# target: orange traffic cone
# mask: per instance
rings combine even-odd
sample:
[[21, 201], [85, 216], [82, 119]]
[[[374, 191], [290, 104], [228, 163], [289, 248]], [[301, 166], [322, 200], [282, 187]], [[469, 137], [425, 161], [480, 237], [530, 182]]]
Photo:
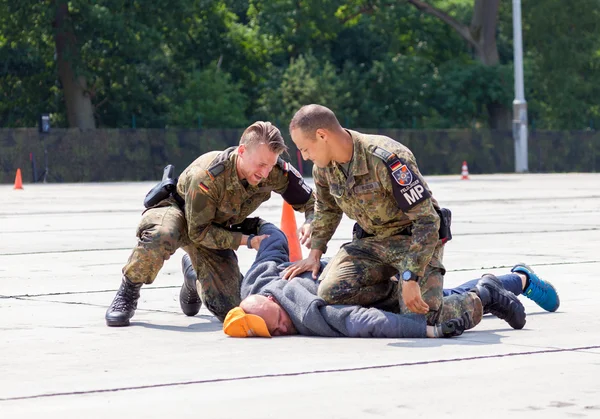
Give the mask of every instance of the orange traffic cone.
[[15, 182], [14, 185], [14, 189], [16, 190], [18, 189], [23, 190], [22, 181], [21, 169], [19, 167], [16, 172]]
[[468, 180], [469, 178], [469, 173], [467, 163], [466, 161], [463, 161], [462, 167], [461, 178], [463, 180]]
[[303, 259], [301, 248], [297, 231], [297, 227], [294, 210], [291, 205], [284, 201], [281, 220], [281, 229], [287, 237], [288, 241], [290, 257], [290, 262], [295, 262]]

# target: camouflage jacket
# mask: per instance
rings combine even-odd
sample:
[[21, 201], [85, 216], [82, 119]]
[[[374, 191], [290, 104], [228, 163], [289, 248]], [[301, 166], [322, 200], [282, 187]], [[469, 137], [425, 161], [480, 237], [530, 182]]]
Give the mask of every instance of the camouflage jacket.
[[307, 222], [311, 222], [314, 211], [314, 195], [311, 188], [305, 184], [302, 178], [295, 168], [280, 158], [268, 177], [255, 186], [249, 185], [245, 187], [238, 177], [236, 168], [237, 158], [237, 146], [223, 151], [213, 151], [200, 156], [185, 169], [178, 180], [177, 191], [185, 199], [185, 213], [189, 238], [195, 245], [215, 249], [238, 249], [242, 234], [225, 229], [232, 225], [241, 223], [264, 202], [270, 198], [272, 191], [278, 193], [299, 212], [305, 212]]
[[[410, 229], [412, 241], [408, 252], [405, 256], [403, 265], [396, 268], [401, 272], [408, 269], [420, 276], [424, 275], [425, 268], [429, 262], [438, 243], [439, 217], [435, 209], [438, 205], [419, 171], [413, 154], [407, 147], [385, 136], [363, 134], [348, 130], [353, 140], [354, 150], [347, 178], [339, 164], [334, 162], [323, 168], [313, 167], [313, 175], [315, 183], [316, 199], [311, 248], [326, 251], [326, 246], [340, 222], [343, 213], [358, 223], [364, 231], [379, 238], [384, 238], [405, 233]], [[390, 168], [388, 163], [395, 159], [397, 163]]]

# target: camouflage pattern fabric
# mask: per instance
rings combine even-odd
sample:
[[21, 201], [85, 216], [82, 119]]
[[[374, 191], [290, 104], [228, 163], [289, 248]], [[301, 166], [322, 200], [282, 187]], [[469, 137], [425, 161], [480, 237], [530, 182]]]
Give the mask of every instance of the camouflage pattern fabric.
[[[164, 264], [179, 248], [183, 248], [190, 256], [194, 268], [198, 275], [198, 292], [207, 308], [222, 321], [229, 310], [240, 303], [240, 288], [242, 277], [234, 250], [238, 249], [242, 233], [229, 231], [225, 228], [242, 222], [264, 202], [269, 199], [272, 191], [282, 194], [288, 189], [288, 173], [279, 166], [275, 166], [268, 177], [256, 186], [244, 186], [237, 176], [236, 165], [237, 154], [234, 150], [225, 162], [223, 171], [215, 177], [207, 170], [211, 164], [222, 152], [211, 152], [199, 157], [183, 172], [178, 181], [178, 192], [185, 200], [185, 214], [178, 206], [173, 198], [166, 199], [144, 212], [136, 232], [138, 242], [123, 269], [123, 274], [134, 283], [152, 284]], [[294, 209], [306, 213], [307, 220], [311, 221], [314, 210], [314, 196], [311, 192], [307, 203], [293, 205]]]
[[412, 232], [408, 247], [403, 245], [403, 259], [394, 258], [398, 264], [393, 266], [400, 272], [408, 269], [423, 277], [425, 269], [439, 241], [439, 217], [435, 209], [437, 202], [432, 198], [424, 199], [405, 212], [400, 209], [393, 193], [392, 182], [389, 170], [384, 161], [372, 152], [375, 147], [379, 147], [398, 156], [410, 171], [412, 176], [419, 179], [431, 196], [431, 192], [419, 172], [414, 157], [408, 148], [387, 137], [372, 135], [366, 135], [353, 131], [348, 131], [352, 136], [354, 144], [354, 152], [347, 178], [338, 164], [334, 162], [324, 168], [313, 167], [313, 175], [316, 187], [316, 199], [311, 248], [326, 251], [326, 245], [333, 235], [344, 213], [359, 224], [365, 232], [380, 238], [392, 237], [402, 233], [409, 226]]
[[222, 321], [230, 309], [238, 305], [240, 301], [240, 287], [242, 278], [235, 253], [231, 250], [222, 250], [197, 247], [191, 243], [187, 235], [185, 216], [174, 201], [170, 199], [161, 202], [156, 206], [145, 211], [137, 231], [138, 242], [122, 272], [131, 282], [138, 283], [151, 284], [164, 264], [177, 249], [181, 247], [189, 254], [195, 270], [198, 274], [198, 291], [206, 307], [218, 318]]
[[[222, 152], [211, 152], [199, 157], [183, 172], [179, 178], [177, 189], [179, 194], [185, 199], [185, 212], [189, 238], [195, 245], [216, 249], [228, 249], [237, 250], [241, 237], [241, 233], [233, 233], [223, 228], [229, 226], [240, 223], [259, 207], [264, 202], [270, 198], [272, 192], [283, 194], [288, 186], [288, 175], [278, 164], [273, 168], [268, 177], [256, 186], [249, 185], [244, 186], [238, 177], [236, 169], [237, 154], [235, 150], [224, 163], [224, 171], [216, 177], [207, 170], [211, 164]], [[314, 194], [311, 193], [310, 199], [305, 203], [292, 205], [296, 211], [305, 212], [307, 220], [312, 220], [314, 209]]]
[[152, 208], [145, 210], [136, 232], [138, 242], [131, 254], [127, 263], [123, 268], [123, 273], [130, 281], [137, 283], [152, 284], [164, 264], [177, 250], [188, 242], [185, 218], [183, 213], [172, 199], [168, 199], [161, 202]]
[[203, 302], [209, 311], [217, 317], [220, 321], [224, 321], [226, 315], [233, 308], [239, 305], [241, 301], [240, 290], [243, 277], [239, 269], [238, 260], [234, 251], [229, 249], [211, 249], [190, 245], [184, 248], [190, 256], [194, 269], [197, 274], [197, 279], [198, 292]]
[[[388, 137], [362, 134], [348, 129], [353, 141], [354, 149], [347, 176], [340, 165], [333, 162], [323, 169], [314, 165], [313, 172], [316, 188], [316, 199], [311, 248], [325, 252], [329, 241], [338, 226], [343, 214], [356, 221], [365, 232], [374, 236], [355, 240], [342, 246], [320, 276], [319, 296], [329, 303], [368, 306], [398, 312], [409, 312], [402, 301], [401, 284], [390, 281], [390, 276], [410, 270], [417, 274], [423, 299], [431, 307], [427, 316], [428, 324], [433, 325], [448, 319], [458, 317], [465, 311], [471, 312], [475, 324], [481, 319], [482, 311], [481, 302], [475, 294], [471, 293], [446, 300], [442, 298], [444, 268], [443, 263], [443, 247], [438, 234], [440, 220], [435, 209], [439, 207], [426, 183], [420, 173], [413, 155], [409, 149]], [[411, 195], [400, 203], [394, 195], [393, 185], [395, 181], [404, 188], [413, 183], [421, 184], [426, 191], [422, 196]], [[393, 179], [385, 160], [381, 159], [381, 154], [398, 157], [401, 161]]]
[[[330, 304], [357, 305], [376, 308], [397, 313], [411, 313], [404, 304], [402, 297], [402, 281], [396, 282], [389, 279], [399, 272], [394, 267], [403, 256], [403, 252], [410, 246], [410, 236], [396, 236], [382, 239], [373, 237], [355, 240], [344, 245], [328, 264], [319, 277], [318, 295]], [[470, 312], [475, 324], [479, 323], [483, 314], [481, 302], [475, 293], [470, 293], [442, 298], [444, 268], [442, 262], [443, 245], [436, 248], [423, 276], [419, 282], [423, 299], [431, 309], [426, 316], [428, 324], [433, 325], [461, 316], [465, 312]]]

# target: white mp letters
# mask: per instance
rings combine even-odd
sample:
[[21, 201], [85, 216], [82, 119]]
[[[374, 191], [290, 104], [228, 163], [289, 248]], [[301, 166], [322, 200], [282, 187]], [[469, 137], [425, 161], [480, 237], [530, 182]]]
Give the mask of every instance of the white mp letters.
[[417, 184], [406, 193], [403, 194], [404, 197], [409, 204], [410, 205], [422, 199], [423, 197], [424, 188], [421, 184]]

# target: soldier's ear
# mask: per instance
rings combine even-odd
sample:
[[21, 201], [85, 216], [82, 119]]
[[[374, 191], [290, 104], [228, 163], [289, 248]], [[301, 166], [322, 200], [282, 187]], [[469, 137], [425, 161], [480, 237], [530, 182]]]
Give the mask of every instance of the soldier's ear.
[[315, 140], [326, 140], [327, 136], [325, 130], [324, 130], [320, 128], [316, 130], [315, 135]]
[[242, 156], [245, 153], [246, 149], [246, 145], [244, 144], [240, 144], [238, 147], [238, 155]]

